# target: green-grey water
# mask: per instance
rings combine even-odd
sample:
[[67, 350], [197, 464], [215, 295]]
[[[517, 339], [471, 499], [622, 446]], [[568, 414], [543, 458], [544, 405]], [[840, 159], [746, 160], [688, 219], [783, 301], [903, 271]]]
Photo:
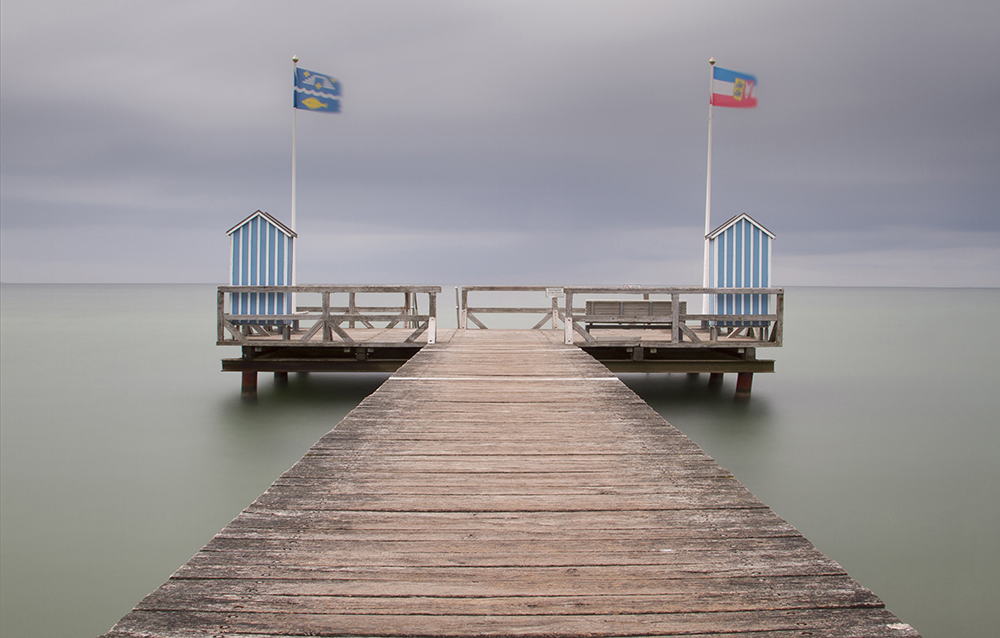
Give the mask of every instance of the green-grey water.
[[[263, 374], [259, 402], [247, 406], [239, 401], [239, 376], [219, 373], [219, 359], [236, 352], [214, 346], [215, 292], [212, 286], [4, 286], [0, 290], [0, 629], [2, 636], [93, 636], [105, 631], [147, 593], [158, 586], [386, 377], [382, 375], [292, 375], [288, 389], [273, 389]], [[668, 420], [691, 437], [769, 505], [927, 637], [991, 635], [1000, 622], [1000, 550], [996, 542], [1000, 521], [1000, 396], [992, 363], [1000, 353], [1000, 336], [983, 320], [1000, 312], [1000, 290], [792, 288], [786, 294], [785, 347], [759, 354], [777, 359], [777, 375], [756, 375], [753, 398], [747, 405], [732, 402], [732, 379], [717, 393], [683, 375], [623, 375], [626, 382]], [[440, 324], [454, 325], [453, 308], [441, 302]]]

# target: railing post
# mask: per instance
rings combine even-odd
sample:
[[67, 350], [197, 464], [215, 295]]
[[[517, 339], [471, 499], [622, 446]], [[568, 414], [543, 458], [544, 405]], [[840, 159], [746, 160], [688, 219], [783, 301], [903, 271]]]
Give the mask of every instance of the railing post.
[[468, 290], [462, 287], [461, 294], [461, 299], [460, 322], [459, 328], [463, 330], [467, 329], [468, 317], [467, 319], [468, 297]]
[[220, 290], [217, 293], [217, 342], [222, 342], [225, 337], [224, 323], [225, 309], [225, 293]]
[[680, 295], [677, 291], [676, 292], [671, 293], [671, 310], [672, 314], [671, 333], [671, 342], [675, 344], [680, 342], [681, 336], [681, 332], [679, 323]]
[[[348, 314], [352, 315], [357, 314], [356, 303], [356, 293], [353, 292], [349, 293]], [[348, 324], [351, 329], [355, 328], [355, 322], [352, 318]]]
[[552, 305], [552, 330], [558, 329], [558, 304], [557, 297], [553, 297], [551, 305]]
[[570, 291], [566, 291], [565, 300], [564, 335], [564, 340], [566, 345], [573, 345], [574, 341], [573, 326], [573, 293]]
[[323, 325], [322, 332], [322, 341], [327, 342], [332, 341], [332, 329], [330, 319], [330, 293], [328, 290], [322, 292], [322, 321]]
[[[710, 301], [711, 297], [709, 294], [702, 294], [702, 314], [708, 314], [711, 305]], [[700, 327], [704, 330], [706, 329], [710, 330], [711, 335], [711, 321], [706, 319], [702, 319], [700, 323]]]
[[776, 293], [776, 310], [777, 318], [773, 333], [772, 334], [772, 341], [778, 346], [782, 346], [783, 332], [783, 308], [784, 306], [783, 291]]
[[429, 310], [427, 343], [431, 345], [436, 343], [436, 293], [430, 291], [429, 296]]

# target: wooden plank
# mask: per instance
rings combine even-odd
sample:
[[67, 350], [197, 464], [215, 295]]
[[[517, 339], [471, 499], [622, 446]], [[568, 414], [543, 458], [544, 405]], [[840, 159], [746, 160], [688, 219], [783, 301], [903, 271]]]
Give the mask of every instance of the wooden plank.
[[[274, 613], [307, 610], [317, 614], [335, 607], [342, 613], [386, 614], [383, 596], [394, 596], [398, 601], [394, 613], [442, 615], [449, 613], [527, 614], [538, 613], [557, 615], [582, 614], [601, 614], [676, 613], [821, 608], [880, 607], [878, 598], [846, 576], [831, 576], [820, 584], [807, 577], [776, 578], [771, 589], [763, 590], [755, 578], [722, 578], [682, 579], [672, 583], [672, 591], [665, 593], [635, 581], [617, 580], [599, 585], [593, 582], [554, 589], [550, 583], [519, 583], [504, 579], [481, 580], [472, 584], [447, 580], [431, 586], [418, 579], [401, 578], [391, 581], [367, 580], [317, 580], [306, 582], [270, 579], [252, 583], [238, 579], [220, 581], [168, 582], [143, 601], [139, 608], [150, 611], [180, 610], [225, 611], [240, 603], [251, 604], [255, 610]], [[578, 593], [584, 587], [598, 590], [588, 593]]]
[[884, 609], [865, 608], [773, 610], [702, 613], [553, 615], [547, 614], [502, 615], [480, 614], [408, 615], [395, 613], [388, 609], [383, 614], [343, 614], [334, 609], [323, 613], [273, 613], [231, 609], [223, 612], [134, 610], [108, 636], [154, 635], [158, 636], [251, 635], [289, 636], [294, 635], [356, 635], [360, 626], [368, 636], [466, 636], [485, 635], [598, 636], [650, 636], [731, 634], [758, 635], [762, 632], [792, 632], [796, 635], [853, 636], [871, 638], [913, 636], [918, 634]]
[[269, 359], [222, 359], [222, 371], [226, 372], [235, 371], [252, 370], [262, 372], [378, 372], [391, 373], [396, 371], [404, 363], [406, 359], [367, 359], [363, 360], [349, 359], [325, 359], [306, 358], [302, 359], [285, 359], [281, 360]]
[[448, 343], [425, 347], [324, 437], [188, 562], [112, 629], [108, 636], [570, 636], [917, 636], [864, 587], [756, 498], [726, 470], [666, 422], [584, 351], [560, 344], [561, 334], [536, 331], [456, 331]]
[[333, 294], [342, 293], [401, 293], [440, 294], [441, 286], [405, 285], [377, 285], [355, 284], [321, 285], [310, 285], [272, 286], [241, 286], [229, 285], [217, 287], [222, 292], [227, 293], [256, 292], [260, 293], [277, 292], [327, 293]]
[[697, 509], [624, 512], [591, 511], [585, 518], [574, 512], [497, 512], [493, 513], [322, 511], [292, 509], [260, 511], [246, 510], [219, 534], [243, 534], [245, 530], [285, 530], [295, 534], [354, 534], [362, 531], [364, 538], [410, 538], [416, 535], [425, 535], [429, 538], [450, 538], [456, 534], [463, 538], [472, 533], [478, 538], [522, 537], [529, 538], [573, 538], [599, 531], [614, 533], [616, 537], [672, 537], [679, 532], [693, 538], [708, 538], [751, 535], [762, 536], [799, 534], [793, 527], [766, 508], [750, 509]]
[[742, 372], [771, 373], [775, 372], [775, 362], [771, 360], [745, 360], [723, 361], [691, 360], [667, 360], [645, 359], [640, 361], [620, 360], [604, 360], [605, 365], [614, 373], [736, 373]]

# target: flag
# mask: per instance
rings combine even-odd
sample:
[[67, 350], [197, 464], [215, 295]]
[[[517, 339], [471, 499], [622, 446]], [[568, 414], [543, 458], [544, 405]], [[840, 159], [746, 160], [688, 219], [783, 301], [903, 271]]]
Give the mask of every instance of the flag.
[[713, 76], [711, 102], [713, 106], [741, 108], [753, 108], [757, 106], [757, 99], [753, 92], [755, 88], [757, 81], [755, 76], [718, 67], [713, 67]]
[[332, 77], [305, 70], [300, 68], [295, 68], [295, 85], [293, 95], [293, 108], [315, 111], [339, 113], [340, 107], [341, 87], [339, 81]]

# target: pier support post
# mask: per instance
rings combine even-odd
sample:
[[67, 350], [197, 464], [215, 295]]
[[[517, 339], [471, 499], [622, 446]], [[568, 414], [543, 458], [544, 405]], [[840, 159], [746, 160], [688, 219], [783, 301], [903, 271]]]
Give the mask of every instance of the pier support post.
[[700, 377], [700, 373], [696, 372], [688, 372], [687, 375], [687, 379], [690, 383], [691, 382], [697, 381]]
[[288, 372], [274, 372], [274, 387], [287, 387], [289, 383], [289, 379]]
[[711, 388], [718, 388], [723, 385], [724, 375], [720, 372], [713, 372], [709, 374], [709, 379], [708, 386]]
[[242, 373], [241, 399], [248, 401], [256, 400], [257, 396], [257, 371], [253, 370], [244, 370]]
[[753, 376], [753, 372], [739, 372], [737, 376], [737, 382], [735, 398], [739, 400], [745, 400], [750, 398], [752, 385]]

